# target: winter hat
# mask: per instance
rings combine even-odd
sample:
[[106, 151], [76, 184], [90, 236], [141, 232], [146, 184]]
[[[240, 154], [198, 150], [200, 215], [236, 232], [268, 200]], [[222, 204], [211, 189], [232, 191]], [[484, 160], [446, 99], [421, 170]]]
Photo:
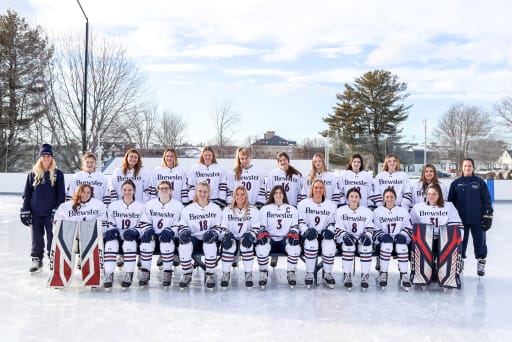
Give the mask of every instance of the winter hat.
[[40, 145], [39, 157], [43, 156], [44, 155], [48, 155], [53, 156], [52, 146], [49, 144], [45, 144], [47, 143]]

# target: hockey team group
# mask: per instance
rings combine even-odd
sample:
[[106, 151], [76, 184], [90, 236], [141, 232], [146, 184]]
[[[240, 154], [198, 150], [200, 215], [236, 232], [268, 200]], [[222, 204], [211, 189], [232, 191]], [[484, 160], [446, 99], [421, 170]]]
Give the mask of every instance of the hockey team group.
[[[66, 186], [63, 173], [56, 166], [51, 145], [43, 144], [40, 149], [39, 158], [27, 178], [20, 215], [22, 223], [32, 229], [31, 274], [42, 272], [44, 253], [50, 257], [49, 287], [63, 288], [69, 285], [76, 264], [80, 268], [83, 286], [113, 288], [116, 269], [121, 269], [121, 288], [130, 288], [137, 269], [139, 287], [146, 287], [150, 279], [154, 254], [158, 256], [159, 274], [162, 286], [169, 288], [178, 259], [181, 267], [180, 288], [188, 288], [198, 255], [205, 271], [204, 286], [211, 289], [217, 285], [216, 268], [220, 261], [222, 272], [220, 287], [229, 287], [231, 267], [240, 260], [245, 271], [245, 287], [267, 286], [269, 268], [279, 255], [286, 256], [287, 282], [292, 289], [297, 283], [296, 269], [300, 259], [304, 260], [306, 270], [304, 284], [310, 288], [315, 282], [321, 264], [321, 281], [329, 288], [334, 288], [336, 283], [333, 270], [336, 256], [341, 255], [342, 286], [350, 290], [354, 284], [355, 256], [360, 260], [360, 287], [368, 289], [372, 260], [376, 258], [377, 286], [387, 287], [390, 260], [397, 259], [400, 274], [400, 286], [406, 290], [415, 285], [424, 287], [436, 282], [445, 289], [459, 288], [469, 236], [472, 236], [478, 276], [484, 276], [487, 253], [486, 232], [491, 227], [493, 211], [490, 195], [485, 182], [473, 174], [474, 162], [468, 157], [462, 164], [462, 175], [451, 183], [449, 189], [439, 180], [434, 165], [425, 165], [419, 181], [412, 183], [405, 172], [401, 171], [398, 157], [390, 154], [385, 158], [382, 171], [374, 178], [364, 167], [362, 155], [354, 154], [340, 177], [327, 170], [321, 154], [314, 154], [310, 171], [305, 175], [291, 165], [287, 153], [277, 154], [277, 168], [266, 175], [257, 165], [252, 165], [249, 151], [242, 147], [236, 151], [233, 170], [228, 172], [218, 164], [212, 147], [203, 147], [198, 163], [187, 170], [179, 165], [176, 150], [165, 149], [161, 166], [152, 171], [143, 167], [140, 153], [134, 148], [126, 152], [121, 167], [113, 172], [110, 182], [96, 168], [96, 156], [88, 152], [82, 157], [82, 168]], [[257, 277], [253, 280], [254, 258], [258, 264]]]

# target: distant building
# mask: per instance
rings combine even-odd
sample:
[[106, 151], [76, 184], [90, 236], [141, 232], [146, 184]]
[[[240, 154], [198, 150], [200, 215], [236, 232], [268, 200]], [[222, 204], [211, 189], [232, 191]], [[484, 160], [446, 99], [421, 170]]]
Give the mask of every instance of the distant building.
[[498, 159], [496, 167], [503, 170], [512, 170], [512, 150], [505, 150]]
[[287, 140], [275, 134], [275, 131], [268, 131], [264, 133], [264, 138], [258, 140], [254, 143], [251, 146], [253, 158], [268, 159], [275, 158], [277, 154], [281, 152], [285, 152], [289, 155], [291, 159], [295, 159], [298, 157], [296, 155], [297, 145], [296, 141], [291, 140]]

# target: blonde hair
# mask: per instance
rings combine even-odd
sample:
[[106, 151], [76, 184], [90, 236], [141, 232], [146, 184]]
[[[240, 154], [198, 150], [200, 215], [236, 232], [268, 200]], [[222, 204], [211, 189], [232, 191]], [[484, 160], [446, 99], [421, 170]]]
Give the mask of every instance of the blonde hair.
[[235, 201], [236, 193], [238, 190], [242, 190], [244, 193], [245, 200], [244, 201], [243, 207], [244, 213], [244, 217], [248, 215], [249, 210], [248, 193], [246, 189], [243, 185], [240, 185], [236, 186], [233, 192], [233, 196], [232, 203], [228, 206], [232, 209], [233, 213], [236, 205], [236, 199]]
[[168, 153], [166, 152], [171, 152], [174, 156], [174, 163], [173, 167], [179, 166], [178, 165], [178, 157], [175, 149], [171, 148], [166, 148], [163, 153], [162, 157], [162, 161], [161, 166], [164, 167], [168, 167], [168, 166], [165, 160], [165, 155]]
[[401, 169], [400, 165], [400, 161], [397, 155], [391, 154], [390, 154], [386, 156], [384, 161], [382, 170], [384, 171], [388, 171], [389, 169], [388, 163], [389, 159], [394, 158], [396, 161], [396, 170], [394, 171], [400, 171]]
[[97, 160], [96, 156], [92, 152], [88, 151], [86, 151], [83, 155], [81, 159], [82, 161], [82, 171], [85, 171], [85, 163], [88, 158], [92, 158], [96, 164]]
[[321, 173], [326, 172], [327, 170], [325, 163], [324, 157], [319, 153], [315, 153], [312, 158], [312, 168], [308, 178], [309, 178], [309, 182], [311, 185], [316, 178], [316, 174], [317, 172], [315, 166], [315, 158], [320, 158], [320, 159], [322, 162], [322, 168], [320, 172]]
[[[32, 171], [34, 174], [34, 180], [32, 184], [35, 187], [43, 182], [44, 182], [44, 177], [45, 171], [42, 165], [41, 156], [39, 159], [33, 167]], [[52, 159], [48, 169], [49, 173], [49, 177], [51, 184], [51, 186], [54, 186], [57, 178], [56, 171], [56, 163], [54, 158], [52, 156]]]
[[240, 180], [242, 172], [242, 168], [239, 157], [241, 155], [248, 157], [252, 157], [251, 156], [247, 149], [243, 147], [239, 147], [236, 151], [235, 158], [235, 163], [234, 170], [235, 180]]
[[[207, 188], [208, 192], [208, 199], [210, 196], [211, 192], [210, 185], [205, 181], [201, 181], [196, 185], [195, 189], [197, 190], [198, 187], [203, 186]], [[193, 202], [197, 202], [196, 203], [199, 201], [197, 193], [197, 191], [196, 190], [193, 198]]]
[[325, 201], [325, 194], [326, 190], [324, 181], [320, 179], [315, 179], [312, 183], [309, 190], [309, 197], [312, 198], [313, 196], [313, 190], [315, 183], [319, 183], [322, 184], [323, 190], [322, 198], [322, 202]]

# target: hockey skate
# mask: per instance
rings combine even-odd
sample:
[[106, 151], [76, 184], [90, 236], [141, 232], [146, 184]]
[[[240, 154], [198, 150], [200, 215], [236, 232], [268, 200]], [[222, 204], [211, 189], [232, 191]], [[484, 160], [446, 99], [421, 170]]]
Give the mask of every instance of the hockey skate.
[[331, 273], [325, 273], [324, 278], [323, 277], [325, 285], [330, 288], [333, 289], [335, 285], [335, 280]]
[[245, 272], [245, 286], [249, 288], [251, 288], [252, 287], [254, 283], [253, 284], [252, 272]]
[[295, 271], [287, 271], [287, 278], [289, 286], [293, 289], [295, 287], [296, 283], [296, 276]]
[[351, 290], [353, 285], [352, 282], [352, 274], [350, 273], [344, 273], [343, 280], [343, 284], [346, 289]]
[[180, 288], [187, 288], [189, 285], [191, 281], [192, 277], [192, 273], [185, 273], [181, 276], [179, 284]]
[[483, 277], [485, 274], [486, 259], [478, 259], [477, 266], [477, 275], [481, 277]]
[[105, 274], [104, 287], [105, 289], [110, 290], [112, 288], [113, 284], [113, 279], [114, 275], [112, 271], [111, 273], [107, 273]]
[[259, 278], [259, 286], [263, 289], [267, 285], [268, 277], [268, 271], [264, 270], [265, 271], [260, 271]]
[[150, 271], [146, 269], [141, 268], [139, 274], [139, 287], [143, 288], [147, 287], [150, 279]]
[[166, 270], [163, 272], [162, 279], [162, 286], [164, 287], [168, 287], [171, 285], [172, 277], [172, 271], [170, 270]]
[[314, 274], [311, 272], [307, 272], [305, 278], [305, 285], [310, 289], [314, 282]]
[[221, 285], [222, 288], [225, 289], [229, 286], [230, 278], [230, 272], [223, 272], [223, 273], [220, 285]]
[[369, 287], [369, 274], [367, 273], [361, 273], [361, 287], [364, 291], [365, 290]]
[[205, 282], [205, 284], [206, 288], [211, 289], [213, 289], [214, 288], [216, 283], [215, 280], [215, 274], [213, 273], [206, 273]]
[[32, 259], [32, 263], [30, 268], [29, 271], [32, 274], [30, 275], [34, 275], [42, 272], [43, 268], [42, 260], [41, 259], [37, 257], [33, 257]]
[[411, 287], [410, 277], [408, 273], [404, 272], [405, 273], [400, 273], [400, 287], [406, 291], [410, 291], [409, 290]]
[[387, 287], [388, 279], [388, 273], [386, 272], [380, 272], [380, 273], [377, 279], [378, 285], [382, 288], [380, 289], [384, 289]]
[[122, 288], [125, 289], [129, 288], [131, 286], [133, 279], [133, 272], [125, 272], [124, 278], [121, 284]]
[[122, 268], [124, 264], [124, 256], [122, 255], [117, 255], [116, 260], [116, 266], [120, 268]]

